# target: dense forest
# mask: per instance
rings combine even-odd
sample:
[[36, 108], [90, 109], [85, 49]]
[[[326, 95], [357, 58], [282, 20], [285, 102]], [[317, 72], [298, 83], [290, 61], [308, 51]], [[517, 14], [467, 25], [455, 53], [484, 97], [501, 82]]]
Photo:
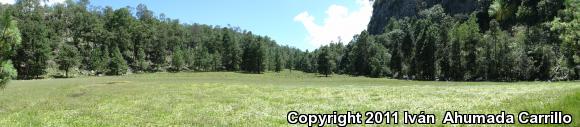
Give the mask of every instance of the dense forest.
[[[453, 81], [509, 81], [532, 80], [572, 80], [579, 79], [580, 67], [580, 41], [579, 0], [481, 0], [477, 1], [447, 0], [375, 0], [373, 16], [368, 26], [368, 31], [363, 31], [349, 42], [334, 42], [313, 51], [304, 51], [288, 46], [279, 45], [269, 37], [257, 35], [237, 27], [182, 23], [178, 20], [165, 17], [164, 14], [157, 15], [144, 5], [114, 9], [110, 7], [93, 7], [88, 0], [75, 1], [69, 0], [62, 4], [47, 6], [42, 5], [40, 0], [19, 0], [13, 5], [1, 5], [0, 75], [1, 85], [10, 78], [31, 79], [58, 77], [72, 77], [72, 75], [122, 75], [132, 73], [198, 71], [231, 71], [253, 73], [261, 73], [265, 71], [297, 70], [325, 75], [340, 74], [374, 77], [389, 77], [399, 79]], [[390, 10], [403, 10], [396, 7], [408, 8], [412, 10], [399, 12]]]
[[580, 14], [580, 0], [482, 0], [476, 1], [454, 0], [375, 0], [373, 14], [367, 31], [363, 31], [345, 46], [334, 44], [322, 47], [314, 53], [325, 59], [328, 53], [332, 62], [320, 62], [336, 64], [332, 72], [336, 73], [377, 77], [390, 77], [400, 79], [452, 81], [497, 81], [548, 80], [574, 80], [579, 79], [580, 67], [580, 22], [578, 18]]
[[[199, 24], [186, 24], [174, 19], [167, 18], [162, 14], [156, 15], [144, 5], [139, 5], [135, 8], [131, 7], [120, 8], [115, 10], [110, 7], [91, 7], [88, 0], [74, 1], [70, 0], [63, 4], [58, 4], [51, 6], [43, 6], [40, 0], [19, 0], [13, 5], [2, 5], [0, 11], [11, 20], [9, 26], [17, 26], [20, 40], [12, 42], [7, 51], [2, 53], [2, 59], [8, 68], [11, 63], [15, 69], [4, 69], [6, 70], [17, 70], [17, 79], [33, 79], [53, 77], [68, 77], [73, 74], [88, 75], [121, 75], [129, 73], [135, 73], [168, 71], [172, 72], [187, 71], [242, 71], [254, 73], [260, 73], [267, 70], [278, 71], [284, 68], [291, 68], [289, 54], [300, 54], [301, 50], [287, 46], [281, 46], [267, 36], [260, 36], [239, 28], [230, 26], [224, 27]], [[10, 75], [15, 76], [14, 71]]]

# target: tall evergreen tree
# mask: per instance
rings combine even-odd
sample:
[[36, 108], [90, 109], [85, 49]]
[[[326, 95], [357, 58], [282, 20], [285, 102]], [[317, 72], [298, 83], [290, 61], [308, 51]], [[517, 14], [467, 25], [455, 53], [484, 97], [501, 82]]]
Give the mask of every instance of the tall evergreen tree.
[[0, 18], [0, 89], [4, 88], [9, 81], [17, 76], [17, 72], [12, 63], [10, 59], [14, 55], [16, 51], [17, 46], [20, 45], [22, 39], [16, 21], [11, 18], [13, 18], [7, 10]]
[[227, 70], [231, 71], [235, 71], [239, 70], [241, 61], [241, 52], [242, 52], [238, 43], [238, 39], [234, 35], [232, 30], [228, 28], [224, 28], [223, 34], [223, 41], [224, 53], [223, 60], [223, 64]]
[[136, 65], [135, 55], [134, 54], [139, 50], [133, 47], [134, 44], [132, 38], [132, 32], [134, 24], [134, 17], [133, 17], [131, 12], [130, 12], [129, 8], [121, 8], [114, 11], [112, 16], [109, 20], [106, 25], [106, 28], [114, 35], [112, 39], [111, 47], [118, 47], [123, 56], [124, 59], [131, 65]]
[[551, 30], [556, 31], [560, 33], [559, 38], [563, 43], [560, 45], [564, 63], [561, 65], [564, 65], [565, 69], [561, 70], [569, 76], [563, 76], [564, 79], [580, 79], [580, 34], [577, 33], [580, 29], [580, 12], [577, 10], [580, 10], [580, 0], [565, 0], [564, 4], [565, 4], [566, 8], [561, 11], [561, 16], [556, 17], [551, 23]]
[[405, 36], [405, 34], [402, 30], [398, 29], [397, 29], [387, 33], [387, 36], [391, 42], [390, 48], [391, 60], [390, 58], [389, 68], [391, 69], [392, 75], [395, 78], [401, 78], [403, 71], [402, 73], [403, 59], [404, 59], [403, 54], [401, 48], [403, 44], [403, 40]]
[[420, 30], [416, 36], [415, 54], [414, 65], [415, 63], [414, 69], [416, 72], [416, 78], [420, 80], [433, 80], [435, 77], [435, 56], [436, 50], [435, 46], [437, 31], [436, 27], [430, 25], [433, 23], [428, 20], [420, 20], [416, 23], [419, 24], [416, 29]]
[[18, 25], [22, 36], [22, 44], [17, 51], [17, 54], [14, 58], [14, 64], [18, 71], [18, 78], [23, 79], [39, 78], [45, 74], [48, 66], [48, 61], [50, 57], [50, 49], [49, 44], [48, 31], [47, 26], [43, 23], [44, 15], [45, 14], [44, 9], [40, 4], [40, 0], [23, 0], [16, 3], [17, 9], [16, 16], [19, 20], [20, 25]]
[[332, 74], [332, 71], [335, 65], [333, 58], [332, 52], [328, 49], [330, 48], [326, 46], [324, 46], [320, 48], [320, 52], [318, 55], [318, 67], [317, 69], [319, 74], [325, 75], [326, 78], [327, 76]]
[[479, 68], [479, 64], [478, 66], [477, 61], [478, 53], [477, 55], [478, 47], [482, 45], [480, 45], [480, 39], [482, 36], [480, 32], [475, 14], [472, 14], [468, 21], [464, 23], [462, 23], [459, 29], [458, 41], [463, 41], [463, 43], [459, 42], [458, 46], [463, 47], [461, 51], [462, 63], [461, 68], [465, 69], [464, 75], [465, 74], [464, 78], [467, 80], [473, 80], [477, 75], [477, 68]]
[[97, 47], [91, 51], [89, 59], [90, 61], [88, 67], [89, 70], [94, 72], [95, 75], [98, 75], [106, 73], [110, 59], [109, 55], [108, 48], [104, 47]]
[[374, 44], [369, 48], [371, 48], [369, 52], [370, 54], [369, 62], [370, 70], [370, 76], [373, 77], [383, 77], [388, 75], [391, 73], [389, 67], [388, 67], [391, 56], [388, 52], [382, 45]]
[[265, 70], [265, 66], [264, 62], [265, 58], [265, 51], [263, 41], [265, 40], [259, 36], [257, 40], [251, 39], [250, 35], [246, 35], [245, 41], [250, 44], [244, 48], [244, 50], [242, 58], [242, 69], [247, 72], [252, 73], [261, 73]]
[[111, 61], [109, 62], [108, 69], [109, 69], [108, 74], [111, 75], [123, 75], [127, 73], [128, 66], [119, 49], [116, 46], [111, 54]]
[[366, 75], [370, 74], [369, 59], [369, 51], [371, 44], [374, 40], [373, 39], [368, 33], [367, 31], [363, 31], [360, 35], [354, 37], [353, 41], [353, 45], [350, 56], [348, 56], [352, 58], [351, 65], [348, 67], [353, 68], [353, 72], [351, 72], [352, 74], [357, 75]]
[[275, 54], [274, 59], [275, 67], [274, 71], [277, 72], [278, 72], [282, 71], [283, 65], [282, 56], [280, 52], [281, 51], [276, 51]]

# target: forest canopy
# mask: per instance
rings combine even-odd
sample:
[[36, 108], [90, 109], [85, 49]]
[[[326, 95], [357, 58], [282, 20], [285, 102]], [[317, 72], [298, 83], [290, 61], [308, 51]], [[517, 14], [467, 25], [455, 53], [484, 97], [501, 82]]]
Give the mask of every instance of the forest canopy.
[[387, 77], [399, 79], [453, 81], [510, 81], [533, 80], [575, 80], [580, 78], [579, 11], [579, 0], [485, 0], [473, 1], [433, 0], [375, 0], [373, 15], [366, 31], [362, 31], [349, 42], [334, 42], [313, 51], [303, 51], [293, 47], [280, 45], [267, 36], [256, 35], [249, 31], [234, 26], [215, 26], [200, 24], [189, 24], [155, 13], [142, 4], [135, 7], [114, 8], [91, 6], [88, 0], [73, 1], [69, 0], [64, 3], [47, 6], [41, 4], [41, 0], [19, 0], [13, 5], [0, 5], [0, 14], [4, 14], [1, 27], [9, 34], [3, 33], [1, 62], [4, 69], [17, 71], [2, 71], [0, 79], [15, 77], [19, 79], [31, 79], [57, 77], [74, 77], [70, 75], [123, 75], [129, 73], [199, 71], [237, 71], [251, 73], [261, 73], [265, 71], [297, 70], [325, 75], [340, 74], [374, 77]]
[[[18, 22], [18, 27], [22, 40], [20, 45], [15, 47], [14, 54], [1, 55], [13, 61], [18, 74], [17, 79], [32, 79], [54, 77], [69, 77], [74, 74], [87, 75], [123, 75], [129, 73], [135, 73], [169, 71], [173, 72], [186, 71], [244, 71], [254, 73], [261, 73], [267, 70], [273, 70], [277, 67], [291, 68], [293, 62], [288, 62], [294, 55], [302, 53], [299, 49], [287, 46], [281, 46], [269, 37], [257, 35], [237, 27], [229, 26], [215, 26], [200, 24], [190, 24], [182, 23], [176, 19], [167, 18], [163, 13], [157, 15], [145, 5], [141, 4], [136, 7], [127, 7], [116, 9], [109, 7], [95, 7], [90, 5], [90, 1], [86, 0], [75, 1], [69, 0], [64, 3], [47, 6], [41, 4], [42, 0], [19, 0], [13, 5], [1, 5], [0, 10], [7, 17], [14, 17], [14, 22]], [[275, 55], [277, 53], [285, 55]]]
[[[370, 52], [373, 45], [382, 45], [391, 59], [381, 59], [388, 63], [390, 72], [382, 75], [400, 79], [474, 81], [507, 81], [530, 80], [573, 80], [579, 78], [580, 68], [580, 59], [578, 19], [579, 0], [481, 0], [477, 1], [397, 0], [376, 0], [374, 4], [374, 13], [368, 28], [370, 35], [365, 31], [347, 45], [344, 55], [355, 54], [361, 52]], [[363, 53], [372, 55], [365, 58], [357, 58], [347, 57], [342, 61], [355, 61], [348, 63], [344, 63], [348, 74], [363, 75], [368, 75], [374, 64], [369, 62], [360, 65], [360, 59], [373, 59], [372, 53]], [[359, 51], [361, 48], [368, 51]], [[368, 40], [374, 40], [369, 44]]]

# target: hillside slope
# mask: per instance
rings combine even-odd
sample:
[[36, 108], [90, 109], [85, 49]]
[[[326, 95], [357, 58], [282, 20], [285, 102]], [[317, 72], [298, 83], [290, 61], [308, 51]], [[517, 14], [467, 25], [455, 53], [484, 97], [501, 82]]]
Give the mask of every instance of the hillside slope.
[[438, 4], [441, 4], [447, 13], [453, 15], [459, 14], [463, 14], [467, 15], [479, 9], [483, 4], [485, 0], [479, 2], [474, 0], [376, 0], [373, 6], [373, 15], [368, 26], [368, 32], [373, 35], [382, 33], [384, 28], [388, 22], [391, 17], [397, 18], [406, 17], [410, 17], [418, 15], [420, 11]]

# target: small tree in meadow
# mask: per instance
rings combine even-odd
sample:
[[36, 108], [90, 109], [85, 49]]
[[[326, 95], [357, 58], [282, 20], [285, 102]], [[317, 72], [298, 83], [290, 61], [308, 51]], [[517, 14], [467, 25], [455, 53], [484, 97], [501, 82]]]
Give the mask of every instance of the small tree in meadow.
[[79, 54], [78, 50], [74, 46], [68, 45], [67, 46], [66, 44], [62, 46], [58, 54], [56, 61], [59, 65], [59, 69], [65, 71], [65, 77], [69, 77], [69, 74], [70, 70], [76, 67], [80, 64], [80, 59], [78, 55]]

